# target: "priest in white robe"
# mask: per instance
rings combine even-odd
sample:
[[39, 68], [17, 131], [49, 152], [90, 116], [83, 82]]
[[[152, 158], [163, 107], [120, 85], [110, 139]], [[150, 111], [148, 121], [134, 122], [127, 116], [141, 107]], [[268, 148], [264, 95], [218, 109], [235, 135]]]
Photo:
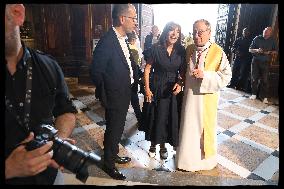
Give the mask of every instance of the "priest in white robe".
[[187, 67], [185, 75], [183, 104], [182, 105], [179, 137], [179, 143], [176, 155], [176, 166], [178, 170], [192, 171], [207, 170], [213, 169], [217, 164], [217, 134], [216, 130], [217, 124], [217, 111], [220, 89], [226, 86], [230, 81], [232, 73], [229, 62], [222, 48], [215, 43], [210, 42], [211, 30], [210, 23], [206, 20], [202, 19], [196, 21], [193, 26], [193, 34], [194, 44], [188, 46], [186, 50], [186, 57]]

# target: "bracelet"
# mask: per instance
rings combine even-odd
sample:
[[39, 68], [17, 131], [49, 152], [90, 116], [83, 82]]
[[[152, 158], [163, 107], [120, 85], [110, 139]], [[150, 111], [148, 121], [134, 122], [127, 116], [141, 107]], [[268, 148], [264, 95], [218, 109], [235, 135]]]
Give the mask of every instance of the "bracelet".
[[183, 84], [185, 83], [181, 80], [180, 80], [176, 83], [179, 84], [181, 86], [185, 85]]

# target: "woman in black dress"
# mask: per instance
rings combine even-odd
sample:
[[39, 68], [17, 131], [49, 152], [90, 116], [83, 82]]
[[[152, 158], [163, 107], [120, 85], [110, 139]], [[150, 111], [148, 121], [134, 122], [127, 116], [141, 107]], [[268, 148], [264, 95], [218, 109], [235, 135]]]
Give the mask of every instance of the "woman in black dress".
[[145, 99], [143, 107], [143, 115], [144, 125], [141, 130], [145, 131], [145, 139], [152, 142], [149, 151], [149, 156], [153, 158], [156, 154], [156, 144], [160, 144], [160, 155], [161, 159], [167, 159], [168, 155], [165, 143], [168, 143], [174, 147], [176, 147], [178, 143], [179, 113], [178, 109], [177, 94], [181, 91], [182, 81], [182, 76], [185, 70], [185, 50], [181, 43], [181, 26], [173, 22], [168, 22], [164, 28], [158, 42], [151, 47], [149, 57], [147, 61], [144, 73], [145, 87]]

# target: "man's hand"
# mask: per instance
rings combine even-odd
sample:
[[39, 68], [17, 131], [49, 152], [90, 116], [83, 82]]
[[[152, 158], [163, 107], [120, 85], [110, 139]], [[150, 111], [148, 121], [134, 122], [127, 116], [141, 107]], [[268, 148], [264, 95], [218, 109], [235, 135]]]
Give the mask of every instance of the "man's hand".
[[194, 78], [203, 78], [204, 76], [204, 72], [200, 69], [194, 69], [192, 73], [193, 75], [194, 76], [196, 77]]
[[272, 55], [273, 56], [277, 54], [277, 52], [275, 51], [265, 51], [264, 54], [268, 55]]
[[[75, 124], [76, 118], [74, 113], [64, 113], [56, 118], [55, 123], [55, 128], [58, 129], [58, 137], [62, 139], [60, 140], [65, 140], [71, 143], [71, 144], [75, 144], [75, 140], [68, 138], [71, 134], [75, 126]], [[50, 165], [51, 166], [57, 169], [63, 170], [64, 168], [63, 169], [62, 165], [58, 165], [53, 159]]]
[[260, 47], [257, 51], [257, 53], [262, 54], [264, 53], [264, 50], [261, 48]]
[[51, 141], [41, 147], [31, 151], [27, 151], [24, 144], [34, 139], [34, 135], [35, 134], [31, 133], [30, 134], [25, 140], [21, 142], [23, 144], [19, 146], [14, 150], [12, 152], [9, 156], [5, 161], [5, 178], [7, 179], [15, 177], [23, 177], [32, 176], [38, 174], [46, 169], [47, 167], [51, 162], [52, 155], [51, 153], [47, 153], [50, 149], [52, 146], [53, 142]]
[[[52, 159], [50, 165], [48, 165], [56, 169], [60, 169], [62, 172], [64, 169], [64, 167], [63, 166], [58, 164], [55, 160]], [[61, 138], [61, 139], [70, 143], [74, 145], [76, 142], [74, 139], [68, 138]]]

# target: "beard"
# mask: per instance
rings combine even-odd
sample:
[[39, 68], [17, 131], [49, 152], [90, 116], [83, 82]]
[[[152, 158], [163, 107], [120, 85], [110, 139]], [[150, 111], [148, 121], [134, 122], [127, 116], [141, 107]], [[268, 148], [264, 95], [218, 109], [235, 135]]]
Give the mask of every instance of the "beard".
[[5, 31], [5, 56], [7, 57], [12, 56], [16, 54], [19, 47], [18, 46], [19, 40], [20, 42], [19, 28], [15, 28], [14, 30], [8, 31], [10, 32]]

